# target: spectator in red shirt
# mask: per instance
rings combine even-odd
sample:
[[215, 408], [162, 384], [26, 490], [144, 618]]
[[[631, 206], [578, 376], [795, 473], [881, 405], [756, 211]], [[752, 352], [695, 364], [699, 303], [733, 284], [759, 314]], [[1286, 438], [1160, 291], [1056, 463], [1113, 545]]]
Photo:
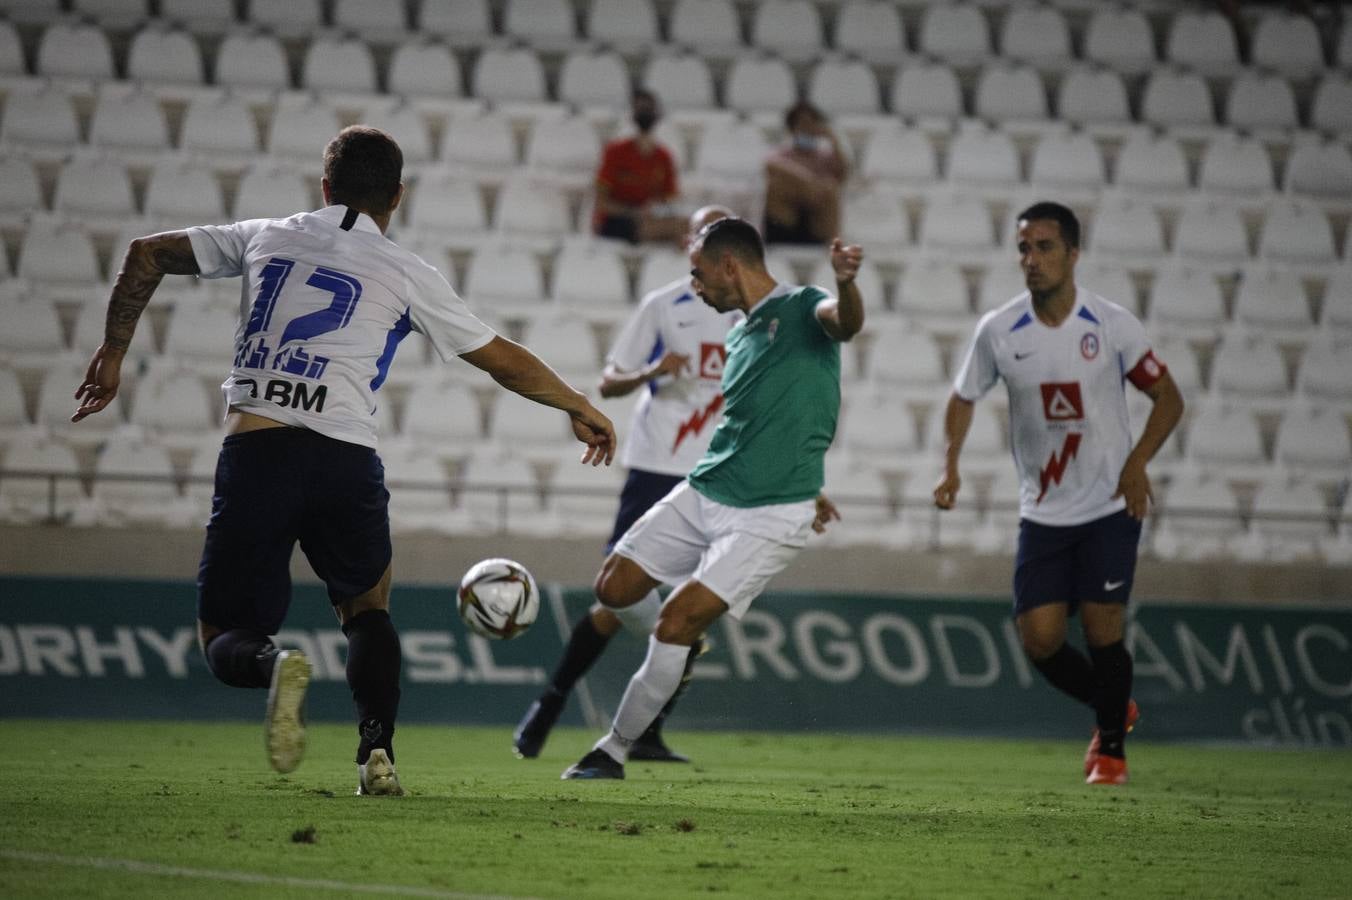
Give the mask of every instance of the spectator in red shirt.
[[765, 164], [766, 186], [764, 236], [766, 243], [829, 244], [839, 233], [842, 189], [848, 174], [848, 165], [844, 151], [821, 111], [807, 101], [800, 101], [788, 110], [785, 117], [787, 136], [785, 143], [770, 155]]
[[675, 161], [670, 151], [652, 136], [652, 130], [662, 115], [658, 98], [652, 92], [640, 89], [634, 92], [631, 103], [632, 120], [638, 132], [634, 136], [613, 140], [605, 146], [597, 174], [593, 231], [598, 235], [623, 239], [635, 243], [651, 241], [679, 242], [684, 235], [685, 221], [671, 206], [679, 194]]

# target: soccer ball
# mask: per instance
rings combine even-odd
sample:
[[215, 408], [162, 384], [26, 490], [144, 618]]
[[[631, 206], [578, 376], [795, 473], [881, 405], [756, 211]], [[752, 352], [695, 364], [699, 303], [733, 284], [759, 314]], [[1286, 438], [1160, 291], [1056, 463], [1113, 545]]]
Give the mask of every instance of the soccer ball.
[[463, 576], [458, 593], [458, 608], [460, 617], [472, 632], [486, 638], [498, 640], [513, 639], [526, 631], [536, 620], [541, 605], [535, 579], [523, 565], [505, 558], [490, 558], [476, 564]]

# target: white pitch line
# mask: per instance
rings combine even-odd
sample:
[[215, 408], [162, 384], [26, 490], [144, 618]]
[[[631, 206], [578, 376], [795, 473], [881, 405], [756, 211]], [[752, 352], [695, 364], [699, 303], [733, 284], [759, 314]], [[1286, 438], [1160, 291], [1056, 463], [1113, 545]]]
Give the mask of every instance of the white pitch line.
[[435, 898], [443, 900], [526, 900], [505, 895], [474, 894], [414, 886], [352, 883], [333, 880], [271, 875], [238, 871], [202, 869], [166, 865], [136, 860], [69, 856], [46, 853], [9, 850], [0, 850], [0, 858], [31, 863], [121, 871], [151, 876], [193, 878], [253, 885], [272, 885], [317, 890], [366, 894]]

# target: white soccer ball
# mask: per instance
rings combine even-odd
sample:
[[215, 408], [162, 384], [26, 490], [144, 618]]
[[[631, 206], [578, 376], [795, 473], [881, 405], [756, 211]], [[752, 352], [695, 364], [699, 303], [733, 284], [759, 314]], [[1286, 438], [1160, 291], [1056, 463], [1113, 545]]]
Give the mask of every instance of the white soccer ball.
[[458, 593], [458, 612], [468, 629], [483, 637], [497, 640], [513, 639], [526, 631], [538, 618], [540, 599], [535, 580], [528, 570], [517, 562], [503, 558], [490, 558], [476, 564], [463, 576]]

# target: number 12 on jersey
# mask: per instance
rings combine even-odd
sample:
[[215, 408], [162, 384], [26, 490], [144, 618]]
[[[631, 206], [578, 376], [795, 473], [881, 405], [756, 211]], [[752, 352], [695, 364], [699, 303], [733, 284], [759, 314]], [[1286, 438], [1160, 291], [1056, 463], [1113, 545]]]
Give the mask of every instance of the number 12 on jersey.
[[275, 348], [268, 346], [267, 338], [271, 331], [271, 322], [288, 280], [296, 264], [294, 260], [273, 256], [263, 267], [259, 274], [260, 288], [252, 307], [235, 358], [236, 368], [271, 369], [309, 379], [320, 379], [330, 359], [307, 351], [304, 342], [349, 324], [362, 291], [361, 283], [353, 276], [325, 267], [317, 267], [304, 284], [332, 295], [332, 300], [327, 307], [297, 315], [286, 324]]

